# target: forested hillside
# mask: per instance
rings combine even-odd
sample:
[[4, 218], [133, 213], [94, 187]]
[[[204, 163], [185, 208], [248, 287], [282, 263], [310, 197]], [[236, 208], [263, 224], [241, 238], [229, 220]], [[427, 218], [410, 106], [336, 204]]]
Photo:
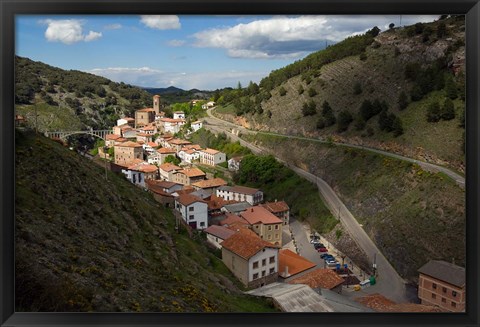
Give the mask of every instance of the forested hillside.
[[433, 23], [418, 23], [411, 26], [399, 28], [392, 27], [382, 32], [375, 27], [363, 35], [353, 36], [281, 69], [274, 71], [258, 84], [252, 83], [246, 87], [215, 94], [220, 105], [216, 111], [217, 115], [250, 128], [290, 135], [329, 138], [342, 142], [370, 146], [451, 167], [463, 173], [465, 167], [464, 152], [465, 70], [465, 25], [464, 16], [443, 16]]
[[27, 58], [16, 57], [15, 92], [16, 113], [26, 116], [28, 123], [33, 124], [36, 111], [39, 116], [37, 122], [40, 131], [63, 129], [69, 130], [90, 128], [101, 129], [114, 126], [117, 120], [125, 115], [132, 116], [134, 110], [146, 107], [152, 106], [152, 95], [146, 91], [139, 88], [122, 83], [116, 83], [102, 77], [74, 70], [64, 70], [39, 62], [35, 62]]

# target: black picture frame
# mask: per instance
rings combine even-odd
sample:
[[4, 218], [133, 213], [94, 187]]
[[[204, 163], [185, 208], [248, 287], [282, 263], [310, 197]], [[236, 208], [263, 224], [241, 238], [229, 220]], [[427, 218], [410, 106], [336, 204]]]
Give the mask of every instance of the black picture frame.
[[[1, 108], [1, 140], [0, 183], [2, 187], [0, 235], [1, 242], [0, 257], [0, 320], [1, 326], [98, 326], [192, 326], [236, 325], [263, 326], [267, 325], [298, 326], [316, 325], [347, 326], [375, 325], [386, 326], [479, 326], [479, 294], [478, 273], [480, 269], [478, 257], [480, 250], [478, 239], [480, 233], [478, 221], [479, 213], [479, 141], [480, 133], [479, 103], [480, 6], [478, 0], [325, 0], [251, 0], [245, 1], [209, 0], [205, 1], [183, 0], [98, 0], [67, 1], [63, 0], [0, 0], [1, 10], [1, 86], [0, 90]], [[123, 14], [141, 14], [432, 14], [466, 14], [466, 22], [466, 172], [467, 248], [467, 289], [466, 314], [427, 313], [423, 314], [363, 313], [348, 314], [344, 313], [312, 314], [307, 313], [249, 314], [191, 314], [135, 313], [15, 313], [14, 306], [14, 175], [14, 42], [15, 38], [14, 19], [17, 14]]]

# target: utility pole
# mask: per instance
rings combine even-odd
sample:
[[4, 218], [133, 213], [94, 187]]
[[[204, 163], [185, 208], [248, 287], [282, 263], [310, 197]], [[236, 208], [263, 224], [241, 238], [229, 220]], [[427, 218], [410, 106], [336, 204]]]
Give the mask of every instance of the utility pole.
[[105, 166], [104, 164], [105, 168], [105, 179], [108, 180], [107, 169], [107, 146], [105, 146], [103, 147]]
[[373, 269], [373, 275], [376, 276], [376, 267], [377, 269], [376, 262], [376, 251], [374, 254]]

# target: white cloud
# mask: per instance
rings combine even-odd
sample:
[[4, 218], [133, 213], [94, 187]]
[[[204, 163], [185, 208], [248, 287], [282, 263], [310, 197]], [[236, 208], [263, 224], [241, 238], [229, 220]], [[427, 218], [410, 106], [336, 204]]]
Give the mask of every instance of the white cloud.
[[97, 39], [101, 37], [102, 37], [102, 33], [98, 32], [90, 31], [89, 32], [85, 37], [85, 42], [89, 42]]
[[239, 80], [244, 85], [248, 85], [249, 81], [259, 82], [261, 78], [266, 76], [269, 72], [247, 71], [228, 71], [206, 72], [191, 73], [181, 72], [168, 72], [148, 67], [129, 68], [125, 67], [113, 67], [109, 68], [96, 68], [87, 72], [105, 77], [116, 82], [122, 82], [133, 85], [145, 87], [162, 87], [175, 86], [187, 90], [195, 88], [205, 90], [212, 90], [229, 86], [236, 87]]
[[169, 40], [167, 44], [172, 47], [178, 47], [183, 46], [186, 42], [187, 41], [181, 40]]
[[[363, 33], [375, 26], [382, 28], [392, 22], [397, 23], [399, 16], [319, 16], [310, 15], [296, 17], [276, 16], [272, 18], [253, 21], [245, 24], [240, 24], [230, 27], [215, 28], [198, 32], [193, 35], [197, 47], [224, 48], [230, 57], [253, 58], [257, 59], [288, 58], [297, 58], [309, 52], [323, 49], [326, 43], [335, 43], [353, 35]], [[438, 16], [402, 16], [402, 25], [409, 22], [426, 21], [433, 21]]]
[[91, 31], [86, 35], [83, 34], [83, 30], [82, 26], [84, 23], [83, 21], [75, 19], [70, 19], [66, 20], [46, 20], [41, 22], [48, 25], [45, 34], [46, 39], [50, 42], [61, 42], [68, 45], [82, 41], [88, 42], [99, 38], [103, 35], [97, 32]]
[[122, 25], [117, 23], [118, 24], [114, 24], [106, 25], [104, 28], [107, 30], [112, 30], [121, 29], [122, 27]]
[[178, 16], [174, 15], [141, 15], [141, 22], [145, 25], [150, 28], [162, 30], [180, 29], [181, 25]]

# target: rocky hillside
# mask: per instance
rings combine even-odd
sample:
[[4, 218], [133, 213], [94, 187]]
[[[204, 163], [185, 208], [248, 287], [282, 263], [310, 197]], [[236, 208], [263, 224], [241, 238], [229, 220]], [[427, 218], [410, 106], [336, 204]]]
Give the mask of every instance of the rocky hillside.
[[[417, 24], [407, 27], [389, 29], [377, 35], [371, 31], [357, 41], [353, 37], [312, 55], [314, 59], [309, 57], [272, 73], [255, 88], [249, 88], [237, 93], [235, 99], [227, 98], [217, 110], [218, 115], [249, 128], [286, 134], [329, 138], [348, 143], [361, 144], [452, 167], [462, 173], [465, 168], [464, 151], [464, 118], [465, 24], [463, 16], [445, 18], [429, 24]], [[347, 46], [355, 51], [344, 51]]]
[[152, 105], [152, 95], [145, 90], [122, 83], [116, 83], [102, 77], [78, 71], [71, 70], [67, 71], [25, 58], [16, 57], [16, 76], [15, 93], [16, 112], [26, 117], [30, 125], [34, 124], [35, 109], [38, 115], [38, 126], [40, 131], [62, 129], [68, 130], [89, 128], [100, 129], [114, 126], [117, 120], [125, 115], [132, 116], [134, 110]]
[[55, 142], [40, 136], [36, 137], [31, 133], [16, 131], [16, 220], [15, 247], [16, 255], [16, 311], [79, 311], [162, 312], [256, 312], [275, 311], [266, 300], [244, 295], [239, 288], [239, 284], [217, 256], [208, 250], [201, 234], [189, 237], [183, 228], [179, 234], [174, 231], [175, 221], [171, 212], [160, 205], [147, 193], [134, 186], [121, 177], [109, 172], [107, 182], [102, 167]]
[[[283, 137], [269, 136], [257, 134], [251, 141], [272, 150], [282, 159], [289, 160], [294, 164], [324, 179], [335, 191], [399, 274], [407, 280], [414, 281], [418, 278], [417, 270], [429, 260], [444, 260], [448, 262], [454, 261], [459, 265], [465, 266], [466, 248], [465, 190], [445, 175], [426, 171], [416, 164], [404, 162], [366, 151], [302, 140], [296, 140]], [[348, 248], [344, 252], [349, 254]]]

